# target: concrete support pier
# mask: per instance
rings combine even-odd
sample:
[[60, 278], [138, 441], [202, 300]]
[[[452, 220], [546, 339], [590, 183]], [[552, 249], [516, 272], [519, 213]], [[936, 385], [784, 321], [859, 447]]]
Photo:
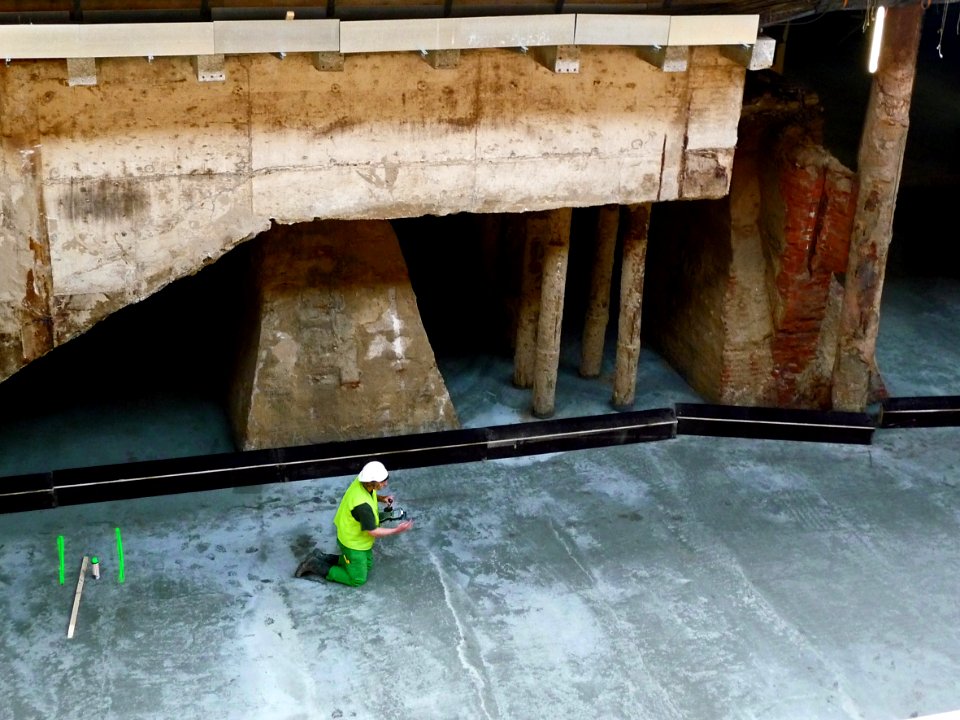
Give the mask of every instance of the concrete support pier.
[[599, 208], [594, 244], [594, 263], [591, 276], [588, 307], [586, 313], [582, 341], [580, 375], [587, 378], [594, 378], [599, 376], [601, 372], [606, 329], [609, 319], [610, 294], [615, 255], [620, 209], [618, 205], [606, 205]]
[[543, 253], [540, 310], [539, 314], [533, 387], [533, 414], [540, 418], [551, 417], [554, 412], [557, 375], [559, 363], [561, 330], [568, 259], [572, 211], [569, 207], [538, 213], [530, 218], [528, 227], [533, 226], [536, 234], [544, 238]]
[[253, 265], [255, 293], [246, 327], [248, 333], [233, 386], [231, 413], [238, 446], [247, 450], [451, 429], [460, 425], [422, 324], [399, 243], [389, 221], [328, 221], [276, 227], [261, 239]]
[[640, 333], [643, 290], [651, 204], [645, 203], [630, 208], [627, 212], [627, 224], [624, 231], [621, 282], [620, 310], [612, 403], [614, 407], [622, 409], [631, 407], [635, 398], [637, 372], [641, 341]]

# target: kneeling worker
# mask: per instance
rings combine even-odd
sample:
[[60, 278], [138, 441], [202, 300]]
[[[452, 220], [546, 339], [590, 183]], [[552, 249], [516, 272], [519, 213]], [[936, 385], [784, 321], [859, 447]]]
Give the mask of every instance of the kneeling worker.
[[406, 532], [414, 525], [412, 520], [404, 521], [393, 527], [381, 527], [378, 503], [392, 505], [393, 495], [377, 495], [387, 485], [388, 473], [384, 465], [377, 460], [366, 464], [344, 493], [334, 518], [340, 555], [322, 554], [315, 550], [298, 566], [295, 577], [313, 574], [334, 582], [356, 587], [364, 584], [373, 563], [372, 548], [376, 539]]

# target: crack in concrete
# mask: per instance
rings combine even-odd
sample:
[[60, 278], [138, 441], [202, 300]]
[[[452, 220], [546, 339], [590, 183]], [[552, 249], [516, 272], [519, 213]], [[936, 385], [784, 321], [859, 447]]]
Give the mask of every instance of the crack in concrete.
[[[467, 630], [464, 622], [458, 613], [453, 601], [451, 585], [444, 572], [442, 564], [434, 552], [430, 552], [430, 559], [436, 570], [444, 593], [444, 599], [454, 620], [459, 636], [457, 643], [457, 653], [462, 666], [467, 672], [470, 677], [475, 689], [477, 698], [484, 716], [489, 720], [499, 718], [500, 714], [494, 697], [488, 697], [491, 693], [481, 655], [479, 665], [472, 662], [468, 655], [468, 643]], [[488, 699], [492, 705], [493, 714], [488, 707]]]

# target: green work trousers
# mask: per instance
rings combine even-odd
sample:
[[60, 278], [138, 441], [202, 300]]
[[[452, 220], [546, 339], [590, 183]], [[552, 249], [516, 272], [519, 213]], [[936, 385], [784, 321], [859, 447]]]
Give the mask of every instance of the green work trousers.
[[341, 552], [338, 564], [331, 567], [326, 577], [327, 580], [355, 587], [361, 586], [366, 582], [368, 574], [373, 566], [373, 554], [372, 549], [366, 550], [357, 550], [346, 547], [337, 541]]

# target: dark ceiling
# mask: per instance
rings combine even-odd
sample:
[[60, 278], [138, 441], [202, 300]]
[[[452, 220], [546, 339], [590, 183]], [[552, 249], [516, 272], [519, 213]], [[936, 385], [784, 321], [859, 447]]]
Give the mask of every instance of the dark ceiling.
[[[562, 13], [690, 14], [759, 14], [761, 27], [779, 25], [789, 21], [839, 11], [868, 9], [877, 5], [876, 0], [654, 0], [646, 3], [627, 0], [0, 0], [0, 23], [12, 24], [30, 22], [135, 22], [200, 21], [214, 19], [283, 19], [290, 9], [301, 19], [333, 17], [346, 20], [384, 18], [441, 17]], [[883, 4], [890, 7], [921, 0], [884, 0]]]

